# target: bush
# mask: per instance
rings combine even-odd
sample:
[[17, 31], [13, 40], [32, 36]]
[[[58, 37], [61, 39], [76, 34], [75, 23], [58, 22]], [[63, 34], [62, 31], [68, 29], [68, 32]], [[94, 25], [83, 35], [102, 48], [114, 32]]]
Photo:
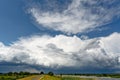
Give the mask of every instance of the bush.
[[52, 72], [48, 72], [48, 75], [53, 76], [55, 74]]
[[42, 72], [41, 70], [40, 75], [44, 74], [43, 70]]

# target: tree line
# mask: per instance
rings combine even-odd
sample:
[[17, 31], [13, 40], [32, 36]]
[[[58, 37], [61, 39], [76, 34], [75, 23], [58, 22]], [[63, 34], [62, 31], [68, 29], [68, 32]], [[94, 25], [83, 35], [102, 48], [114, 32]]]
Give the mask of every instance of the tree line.
[[42, 70], [40, 73], [33, 73], [21, 71], [19, 72], [12, 72], [4, 73], [0, 73], [0, 75], [15, 76], [18, 75], [40, 75], [47, 74], [52, 76], [53, 74], [54, 76], [54, 73], [50, 71], [48, 73], [44, 73]]

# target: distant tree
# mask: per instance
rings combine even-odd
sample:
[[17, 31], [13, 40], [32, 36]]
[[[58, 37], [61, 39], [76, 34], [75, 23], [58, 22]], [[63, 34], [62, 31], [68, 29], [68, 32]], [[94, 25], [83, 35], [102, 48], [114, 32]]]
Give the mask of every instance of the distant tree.
[[45, 73], [42, 71], [41, 70], [40, 75], [43, 75]]
[[19, 75], [24, 75], [24, 73], [25, 72], [21, 71], [20, 70]]
[[8, 76], [12, 76], [14, 74], [12, 72], [8, 72]]
[[24, 73], [25, 72], [21, 71], [20, 70], [19, 75], [21, 75], [21, 77], [24, 77]]
[[60, 77], [62, 77], [62, 74], [60, 74]]
[[24, 75], [30, 75], [30, 72], [24, 72]]
[[48, 75], [53, 76], [54, 74], [54, 73], [50, 71], [49, 73], [48, 71]]
[[18, 75], [18, 72], [15, 72], [12, 74], [17, 75]]

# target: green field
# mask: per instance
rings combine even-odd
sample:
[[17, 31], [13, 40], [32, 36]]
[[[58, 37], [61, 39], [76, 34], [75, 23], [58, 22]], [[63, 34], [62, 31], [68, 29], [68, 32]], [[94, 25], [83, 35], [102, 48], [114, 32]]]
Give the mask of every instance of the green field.
[[11, 76], [5, 75], [1, 75], [0, 78], [0, 80], [17, 80], [19, 78], [23, 78], [23, 76], [18, 75], [20, 76]]
[[16, 80], [16, 77], [14, 76], [0, 76], [0, 80]]
[[17, 80], [28, 76], [29, 75], [0, 75], [0, 80]]

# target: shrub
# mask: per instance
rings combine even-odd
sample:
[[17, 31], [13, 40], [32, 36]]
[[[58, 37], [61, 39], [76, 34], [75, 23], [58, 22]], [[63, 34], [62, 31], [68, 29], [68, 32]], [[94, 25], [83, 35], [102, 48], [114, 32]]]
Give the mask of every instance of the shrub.
[[53, 76], [55, 74], [52, 72], [48, 72], [48, 75]]

